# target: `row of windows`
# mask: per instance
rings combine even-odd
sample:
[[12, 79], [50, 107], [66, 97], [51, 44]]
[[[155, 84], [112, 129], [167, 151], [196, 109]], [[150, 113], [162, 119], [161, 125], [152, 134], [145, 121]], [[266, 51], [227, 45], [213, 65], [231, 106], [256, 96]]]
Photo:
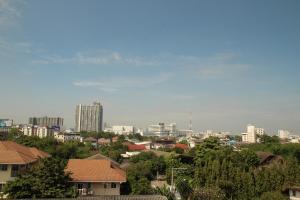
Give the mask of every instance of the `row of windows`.
[[[111, 185], [111, 188], [116, 188], [117, 187], [116, 183], [111, 183], [110, 187]], [[104, 188], [108, 188], [108, 184], [104, 184]]]
[[0, 171], [7, 171], [7, 165], [5, 164], [0, 164]]

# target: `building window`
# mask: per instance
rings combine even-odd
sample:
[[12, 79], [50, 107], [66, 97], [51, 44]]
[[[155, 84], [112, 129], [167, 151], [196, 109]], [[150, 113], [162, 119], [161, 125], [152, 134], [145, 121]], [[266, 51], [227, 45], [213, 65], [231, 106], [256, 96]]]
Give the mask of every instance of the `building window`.
[[0, 171], [7, 171], [7, 165], [5, 164], [0, 164]]
[[111, 183], [111, 188], [116, 188], [116, 183]]
[[17, 165], [12, 165], [11, 176], [11, 177], [15, 177], [18, 176], [19, 170], [19, 166]]
[[107, 188], [107, 184], [105, 182], [104, 184], [104, 188]]

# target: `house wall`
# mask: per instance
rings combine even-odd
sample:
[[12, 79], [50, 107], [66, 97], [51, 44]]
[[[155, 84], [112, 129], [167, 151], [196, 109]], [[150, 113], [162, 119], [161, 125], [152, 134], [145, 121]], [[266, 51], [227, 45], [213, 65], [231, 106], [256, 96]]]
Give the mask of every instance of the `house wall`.
[[[120, 183], [116, 183], [116, 188], [111, 188], [111, 183], [93, 183], [92, 182], [91, 187], [92, 191], [93, 189], [94, 195], [120, 195]], [[106, 184], [106, 188], [105, 189], [105, 184]]]
[[295, 191], [294, 189], [294, 193], [293, 195], [293, 190], [290, 189], [289, 192], [290, 196], [290, 200], [300, 200], [300, 191]]
[[0, 170], [0, 183], [6, 183], [8, 181], [13, 179], [13, 177], [11, 177], [11, 171], [12, 165], [8, 165], [7, 168], [7, 170], [5, 171]]

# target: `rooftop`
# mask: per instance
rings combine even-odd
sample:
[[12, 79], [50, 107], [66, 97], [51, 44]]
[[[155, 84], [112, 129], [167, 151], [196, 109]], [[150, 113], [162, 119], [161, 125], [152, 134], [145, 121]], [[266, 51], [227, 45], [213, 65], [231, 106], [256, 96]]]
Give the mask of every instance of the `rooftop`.
[[27, 147], [16, 143], [11, 141], [0, 141], [0, 163], [3, 164], [26, 164], [34, 162], [41, 158], [49, 157], [49, 154], [45, 153], [46, 152], [41, 151], [34, 147]]
[[81, 159], [70, 159], [68, 162], [67, 166], [65, 171], [70, 172], [71, 172], [71, 177], [73, 180], [73, 182], [126, 182], [126, 175], [125, 171], [116, 166], [111, 164], [111, 161], [104, 159], [97, 160]]

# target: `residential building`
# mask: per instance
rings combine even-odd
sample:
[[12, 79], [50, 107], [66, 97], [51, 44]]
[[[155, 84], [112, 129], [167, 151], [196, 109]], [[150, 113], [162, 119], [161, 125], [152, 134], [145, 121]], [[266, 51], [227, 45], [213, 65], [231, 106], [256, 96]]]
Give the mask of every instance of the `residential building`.
[[30, 117], [29, 120], [29, 124], [36, 126], [42, 126], [46, 127], [45, 126], [53, 128], [52, 127], [62, 128], [63, 126], [63, 120], [64, 122], [63, 118], [57, 117], [50, 117], [44, 116], [46, 117]]
[[168, 124], [170, 125], [165, 125], [165, 123], [160, 123], [157, 125], [149, 125], [148, 128], [148, 135], [162, 136], [173, 135], [177, 133], [176, 124], [174, 123]]
[[119, 135], [124, 135], [135, 134], [136, 132], [136, 130], [134, 126], [119, 125], [115, 125], [111, 127], [111, 132], [112, 132]]
[[295, 186], [290, 188], [289, 187], [289, 192], [290, 200], [300, 200], [300, 188], [299, 186]]
[[30, 136], [35, 136], [36, 134], [36, 127], [35, 127], [31, 125], [21, 125], [20, 124], [19, 129], [23, 134], [23, 135]]
[[38, 136], [39, 138], [52, 137], [54, 136], [54, 129], [51, 128], [47, 126], [43, 126], [23, 125], [18, 127], [20, 128], [19, 129], [24, 135], [29, 136]]
[[242, 133], [242, 141], [248, 143], [256, 143], [257, 138], [256, 133], [256, 129], [254, 125], [249, 124], [248, 126], [247, 124], [247, 131], [246, 133]]
[[136, 144], [128, 144], [127, 147], [128, 147], [128, 151], [139, 151], [146, 150], [146, 146], [143, 144], [138, 145]]
[[203, 135], [203, 139], [211, 137], [217, 137], [221, 139], [225, 139], [224, 138], [231, 133], [227, 132], [222, 132], [210, 130], [208, 130], [202, 133]]
[[111, 161], [104, 159], [95, 160], [83, 159], [70, 159], [65, 170], [66, 172], [70, 172], [71, 174], [72, 181], [75, 185], [78, 191], [79, 195], [83, 196], [86, 195], [120, 195], [120, 187], [121, 183], [126, 182], [126, 173], [121, 169], [115, 165], [112, 164]]
[[278, 130], [278, 136], [279, 138], [285, 140], [283, 139], [288, 139], [290, 134], [291, 133], [287, 130]]
[[53, 129], [52, 129], [47, 126], [38, 126], [36, 130], [36, 136], [38, 136], [40, 138], [53, 137], [54, 135]]
[[255, 131], [257, 135], [262, 135], [260, 136], [265, 135], [265, 131], [264, 128], [255, 128]]
[[40, 158], [50, 157], [49, 156], [48, 154], [35, 148], [30, 147], [26, 147], [24, 146], [11, 141], [0, 141], [0, 191], [4, 184], [8, 181], [14, 180], [16, 176], [24, 172], [28, 169], [33, 165], [37, 163]]
[[120, 155], [124, 158], [130, 158], [137, 155], [141, 153], [141, 151], [132, 151], [128, 152], [124, 153], [126, 154], [122, 154]]
[[54, 132], [54, 138], [59, 141], [65, 143], [63, 142], [73, 141], [77, 141], [81, 142], [83, 141], [83, 137], [81, 137], [80, 133], [76, 133], [71, 131], [66, 131], [64, 132]]
[[78, 132], [85, 131], [90, 132], [94, 131], [96, 132], [100, 132], [104, 129], [102, 129], [103, 117], [103, 109], [102, 105], [98, 102], [95, 102], [91, 105], [84, 105], [80, 104], [76, 106], [75, 125], [76, 126], [75, 131]]

